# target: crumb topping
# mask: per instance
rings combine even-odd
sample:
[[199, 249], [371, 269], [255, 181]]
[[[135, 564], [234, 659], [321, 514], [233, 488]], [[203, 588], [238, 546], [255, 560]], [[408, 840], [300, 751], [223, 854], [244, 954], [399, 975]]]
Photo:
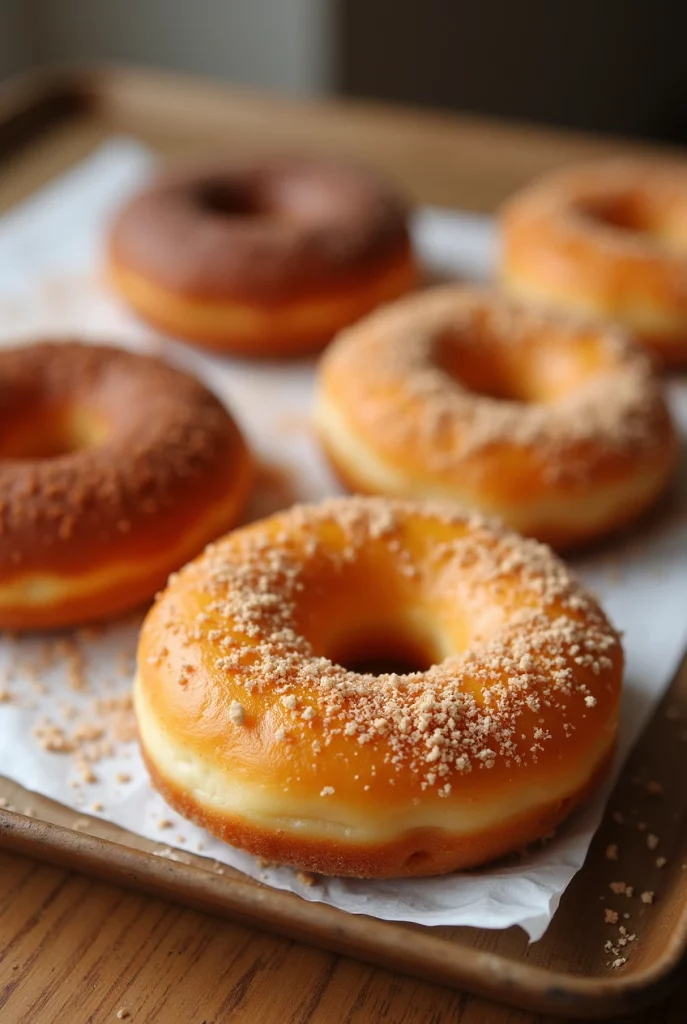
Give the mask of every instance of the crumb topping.
[[[635, 349], [617, 329], [518, 305], [482, 289], [448, 286], [407, 300], [346, 331], [323, 358], [323, 379], [332, 381], [337, 401], [363, 426], [365, 433], [387, 457], [421, 455], [423, 469], [432, 474], [456, 471], [498, 446], [536, 451], [546, 477], [559, 482], [585, 479], [608, 458], [655, 453], [663, 442], [667, 414], [660, 383], [647, 357]], [[461, 368], [475, 359], [483, 361], [487, 388], [497, 385], [500, 375], [507, 380], [506, 397], [493, 397], [461, 379]], [[554, 345], [561, 354], [560, 375], [576, 373], [578, 386], [557, 395], [541, 366]], [[591, 348], [595, 353], [596, 370], [579, 373]], [[507, 394], [521, 380], [522, 394]]]
[[[202, 558], [184, 569], [159, 602], [157, 611], [163, 625], [192, 657], [195, 644], [211, 645], [213, 672], [245, 690], [245, 703], [266, 712], [274, 705], [290, 725], [276, 729], [276, 737], [285, 744], [285, 758], [296, 743], [310, 742], [308, 730], [316, 720], [318, 729], [313, 755], [336, 739], [352, 758], [359, 747], [371, 747], [392, 769], [414, 773], [421, 787], [446, 798], [451, 792], [450, 777], [490, 769], [499, 761], [511, 767], [536, 762], [546, 745], [557, 741], [548, 726], [553, 711], [566, 738], [576, 732], [570, 709], [577, 707], [576, 718], [600, 713], [587, 697], [604, 693], [619, 655], [619, 638], [594, 601], [548, 548], [448, 506], [419, 506], [372, 497], [329, 500], [318, 506], [297, 506], [266, 525], [245, 529], [208, 548]], [[337, 584], [371, 546], [381, 549], [403, 578], [403, 567], [411, 563], [427, 586], [437, 585], [447, 602], [455, 598], [457, 608], [480, 602], [499, 610], [497, 627], [487, 624], [473, 636], [469, 645], [423, 672], [370, 674], [350, 671], [313, 646], [298, 618], [304, 592], [327, 572]], [[420, 516], [434, 522], [446, 537], [419, 561], [413, 551], [412, 530]], [[196, 591], [199, 614], [189, 622], [177, 613], [176, 585]], [[232, 721], [244, 720], [242, 703], [236, 699], [229, 710]], [[330, 795], [333, 787], [324, 785], [322, 795]]]
[[[108, 546], [131, 545], [133, 536], [151, 535], [170, 509], [184, 509], [197, 487], [204, 485], [238, 442], [237, 429], [220, 403], [201, 383], [154, 358], [110, 347], [66, 341], [38, 343], [0, 352], [0, 434], [5, 439], [0, 448], [0, 570], [6, 574], [68, 563], [70, 572], [84, 564], [91, 566], [94, 551], [101, 555]], [[41, 416], [53, 406], [64, 406], [74, 418], [94, 421], [96, 441], [53, 458], [14, 457], [11, 440], [29, 413]]]

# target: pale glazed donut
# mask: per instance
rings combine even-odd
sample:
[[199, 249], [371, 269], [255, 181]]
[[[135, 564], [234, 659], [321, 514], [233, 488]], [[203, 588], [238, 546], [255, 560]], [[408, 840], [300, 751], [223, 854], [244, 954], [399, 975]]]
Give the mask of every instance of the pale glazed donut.
[[113, 348], [64, 341], [34, 344], [0, 351], [0, 623], [3, 628], [41, 628], [62, 626], [113, 615], [152, 597], [170, 573], [236, 522], [251, 482], [251, 461], [237, 426], [219, 402], [202, 384], [156, 359]]
[[[154, 784], [172, 806], [229, 843], [273, 861], [320, 873], [372, 877], [439, 874], [491, 860], [549, 833], [606, 773], [616, 736], [623, 658], [619, 638], [596, 603], [548, 548], [451, 508], [357, 497], [295, 508], [227, 535], [174, 577], [147, 617], [141, 633], [134, 701], [141, 744]], [[396, 654], [414, 647], [421, 671], [372, 675], [342, 667], [379, 654]]]
[[108, 272], [113, 285], [143, 318], [168, 333], [211, 349], [255, 356], [295, 355], [321, 348], [337, 330], [413, 287], [416, 278], [403, 201], [387, 186], [362, 169], [322, 160], [283, 158], [242, 165], [222, 165], [169, 174], [132, 199], [115, 218], [108, 246]]
[[338, 473], [353, 489], [402, 497], [451, 499], [501, 518], [512, 527], [561, 548], [587, 541], [626, 523], [651, 504], [665, 486], [676, 460], [678, 444], [658, 380], [647, 357], [613, 328], [522, 306], [483, 289], [449, 285], [403, 300], [358, 323], [335, 340], [320, 362], [314, 421], [324, 447]]
[[502, 250], [501, 278], [504, 288], [514, 297], [541, 302], [561, 309], [602, 316], [620, 323], [669, 364], [687, 365], [687, 165], [644, 161], [618, 160], [555, 172], [532, 184], [507, 202], [501, 212]]

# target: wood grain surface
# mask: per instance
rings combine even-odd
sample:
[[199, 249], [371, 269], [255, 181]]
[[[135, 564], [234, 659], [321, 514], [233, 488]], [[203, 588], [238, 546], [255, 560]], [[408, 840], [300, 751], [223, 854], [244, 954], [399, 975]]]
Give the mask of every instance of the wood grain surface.
[[[537, 1017], [361, 964], [352, 960], [269, 935], [16, 856], [0, 852], [0, 1024], [96, 1024], [123, 1019], [140, 1024], [185, 1024], [346, 1022], [350, 1024], [453, 1022], [460, 1024], [542, 1024], [555, 1018]], [[638, 147], [529, 128], [505, 127], [473, 119], [371, 108], [306, 106], [228, 92], [219, 86], [208, 101], [208, 107], [222, 106], [225, 129], [213, 148], [256, 152], [283, 147], [350, 154], [397, 178], [418, 201], [489, 211], [511, 191], [542, 170], [560, 164]], [[173, 160], [207, 148], [207, 128], [194, 117], [183, 116], [193, 84], [167, 78], [163, 100], [184, 125], [184, 132], [169, 131], [169, 120], [155, 116], [162, 98], [157, 94], [146, 114], [145, 77], [128, 76], [109, 108], [96, 116], [58, 123], [28, 153], [19, 151], [4, 163], [0, 180], [0, 209], [6, 208], [85, 155], [111, 133], [135, 122], [136, 133]], [[687, 981], [664, 1005], [624, 1019], [625, 1024], [683, 1024], [687, 1019]]]

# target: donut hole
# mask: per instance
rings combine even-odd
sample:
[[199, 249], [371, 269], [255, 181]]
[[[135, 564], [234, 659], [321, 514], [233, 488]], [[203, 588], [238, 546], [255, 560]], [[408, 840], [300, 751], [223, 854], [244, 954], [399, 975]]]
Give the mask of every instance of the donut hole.
[[200, 184], [196, 190], [194, 197], [195, 202], [202, 212], [211, 216], [231, 218], [260, 216], [267, 212], [255, 192], [236, 182], [216, 180], [208, 180]]
[[501, 401], [527, 403], [538, 400], [539, 396], [531, 393], [527, 386], [527, 380], [522, 371], [516, 372], [499, 350], [500, 346], [494, 344], [494, 338], [478, 325], [471, 325], [465, 330], [449, 330], [436, 339], [434, 349], [434, 360], [437, 366], [464, 388], [475, 394]]
[[428, 639], [388, 625], [379, 627], [364, 627], [339, 638], [333, 645], [328, 656], [332, 661], [350, 671], [360, 674], [382, 675], [392, 673], [400, 675], [426, 671], [441, 659], [436, 656]]
[[561, 327], [534, 328], [517, 346], [506, 344], [499, 336], [493, 325], [477, 321], [465, 328], [445, 332], [436, 339], [434, 349], [434, 363], [451, 378], [471, 393], [499, 401], [521, 404], [553, 404], [581, 388], [597, 375], [609, 369], [611, 356], [606, 348], [599, 344], [598, 333], [592, 328], [585, 333], [578, 325], [573, 333]]
[[607, 196], [590, 198], [583, 201], [578, 205], [579, 212], [607, 227], [626, 232], [645, 234], [655, 234], [658, 228], [656, 213], [643, 195], [635, 191], [630, 191]]
[[33, 409], [25, 409], [20, 417], [5, 426], [0, 443], [0, 458], [16, 460], [42, 460], [56, 458], [99, 446], [107, 435], [108, 429], [102, 418], [93, 411], [78, 407], [39, 406]]

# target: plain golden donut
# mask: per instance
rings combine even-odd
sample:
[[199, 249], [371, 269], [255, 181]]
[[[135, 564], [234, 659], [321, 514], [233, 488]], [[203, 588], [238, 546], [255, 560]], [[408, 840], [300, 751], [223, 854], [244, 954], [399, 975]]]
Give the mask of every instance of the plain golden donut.
[[199, 552], [205, 544], [235, 523], [251, 481], [251, 463], [238, 427], [218, 401], [202, 384], [156, 359], [113, 348], [64, 341], [41, 343], [0, 351], [0, 627], [9, 628], [55, 627], [114, 615], [151, 597], [172, 571]]
[[633, 333], [668, 364], [687, 365], [687, 165], [643, 161], [619, 160], [558, 171], [540, 179], [507, 202], [501, 212], [502, 250], [501, 279], [506, 290], [515, 297], [545, 303], [566, 310], [601, 316], [614, 320]]
[[165, 332], [211, 349], [255, 356], [295, 355], [321, 348], [337, 330], [412, 287], [416, 278], [402, 199], [372, 175], [357, 168], [321, 160], [284, 158], [247, 165], [222, 165], [166, 175], [128, 203], [115, 219], [109, 239], [108, 272], [114, 287], [142, 317]]
[[[229, 534], [174, 577], [149, 613], [141, 632], [134, 702], [142, 750], [154, 784], [172, 807], [229, 843], [267, 859], [320, 873], [372, 877], [437, 874], [486, 862], [549, 833], [603, 776], [613, 753], [624, 659], [618, 637], [595, 602], [548, 548], [452, 508], [357, 497], [295, 508]], [[371, 673], [354, 667], [379, 656], [396, 658], [409, 652], [418, 670]]]
[[631, 520], [654, 501], [665, 486], [676, 460], [678, 444], [658, 380], [646, 355], [611, 327], [528, 308], [483, 289], [449, 285], [403, 300], [369, 317], [340, 335], [321, 359], [315, 407], [315, 423], [326, 453], [342, 478], [352, 489], [401, 497], [450, 499], [499, 517], [519, 531], [562, 548], [595, 538]]

